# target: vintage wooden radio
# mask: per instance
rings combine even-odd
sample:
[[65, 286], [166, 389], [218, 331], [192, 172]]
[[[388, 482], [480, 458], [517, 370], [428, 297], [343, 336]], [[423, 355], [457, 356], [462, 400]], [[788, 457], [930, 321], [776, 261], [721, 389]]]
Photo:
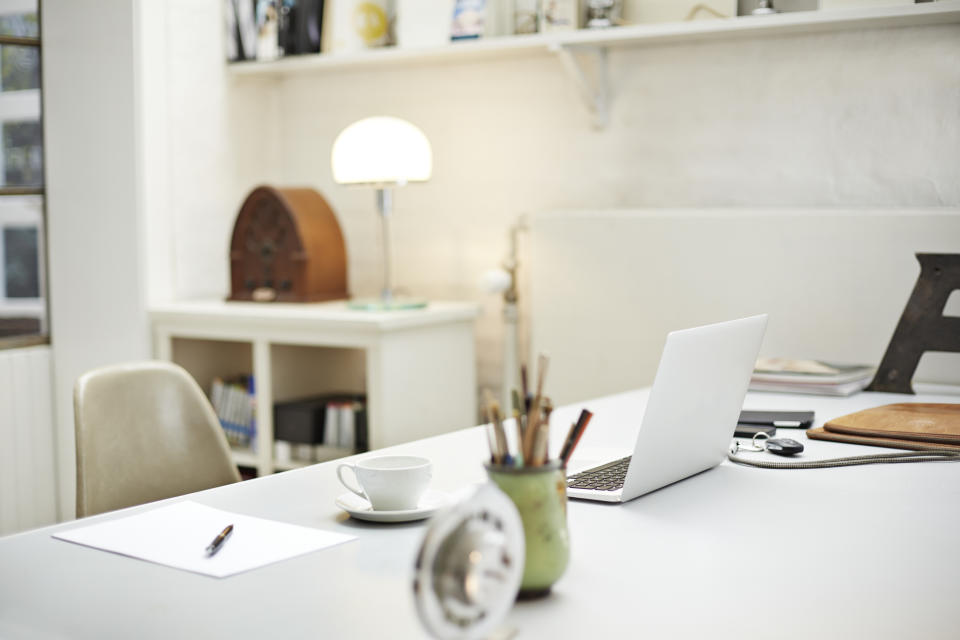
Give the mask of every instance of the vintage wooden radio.
[[320, 193], [308, 188], [277, 188], [262, 185], [253, 190], [242, 205], [234, 225], [230, 249], [231, 275], [231, 293], [228, 300], [298, 302], [322, 301], [347, 298], [346, 252], [342, 232], [333, 212]]

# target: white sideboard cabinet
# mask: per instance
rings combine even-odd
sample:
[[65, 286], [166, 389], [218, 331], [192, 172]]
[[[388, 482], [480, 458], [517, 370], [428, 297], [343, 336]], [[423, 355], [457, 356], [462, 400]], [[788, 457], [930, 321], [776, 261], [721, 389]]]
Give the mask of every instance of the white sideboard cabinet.
[[153, 306], [150, 311], [156, 358], [180, 363], [207, 392], [214, 377], [250, 373], [254, 375], [257, 431], [255, 448], [233, 450], [237, 465], [255, 468], [259, 476], [298, 465], [294, 463], [277, 464], [274, 459], [273, 403], [335, 391], [367, 394], [367, 423], [371, 450], [475, 425], [477, 397], [474, 325], [479, 309], [475, 303], [431, 302], [425, 309], [384, 312], [353, 311], [343, 302], [290, 304], [211, 301], [184, 301]]

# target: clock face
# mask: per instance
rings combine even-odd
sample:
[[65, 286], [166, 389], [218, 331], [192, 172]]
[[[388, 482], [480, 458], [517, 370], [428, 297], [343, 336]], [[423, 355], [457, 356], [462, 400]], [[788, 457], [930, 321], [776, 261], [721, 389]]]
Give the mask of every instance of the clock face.
[[500, 624], [512, 605], [518, 592], [524, 565], [524, 547], [523, 526], [514, 504], [492, 484], [482, 486], [469, 498], [434, 516], [417, 559], [414, 582], [414, 592], [420, 618], [433, 636], [440, 638], [481, 637]]

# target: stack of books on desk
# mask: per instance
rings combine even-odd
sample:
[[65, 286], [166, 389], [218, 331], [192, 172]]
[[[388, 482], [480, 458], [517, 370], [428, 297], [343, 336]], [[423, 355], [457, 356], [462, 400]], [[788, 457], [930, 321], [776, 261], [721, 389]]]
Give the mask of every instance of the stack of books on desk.
[[759, 358], [756, 364], [749, 388], [753, 391], [769, 391], [785, 393], [800, 393], [839, 396], [848, 396], [861, 390], [869, 384], [875, 372], [875, 368], [867, 365], [850, 365], [829, 363], [812, 360], [795, 360], [779, 358]]

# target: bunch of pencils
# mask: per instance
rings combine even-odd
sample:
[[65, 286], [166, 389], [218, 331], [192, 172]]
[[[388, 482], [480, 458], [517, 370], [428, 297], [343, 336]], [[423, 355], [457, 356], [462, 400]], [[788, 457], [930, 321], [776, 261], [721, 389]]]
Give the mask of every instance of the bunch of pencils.
[[[549, 432], [550, 418], [553, 408], [551, 400], [542, 393], [549, 358], [541, 354], [538, 359], [537, 379], [535, 393], [529, 391], [526, 365], [521, 366], [521, 378], [522, 390], [513, 389], [511, 394], [515, 436], [515, 448], [511, 451], [504, 422], [506, 418], [498, 402], [486, 390], [483, 412], [487, 427], [488, 442], [490, 447], [492, 464], [512, 467], [543, 466], [549, 462]], [[576, 423], [571, 425], [559, 455], [560, 463], [565, 467], [592, 416], [590, 411], [583, 409]]]

